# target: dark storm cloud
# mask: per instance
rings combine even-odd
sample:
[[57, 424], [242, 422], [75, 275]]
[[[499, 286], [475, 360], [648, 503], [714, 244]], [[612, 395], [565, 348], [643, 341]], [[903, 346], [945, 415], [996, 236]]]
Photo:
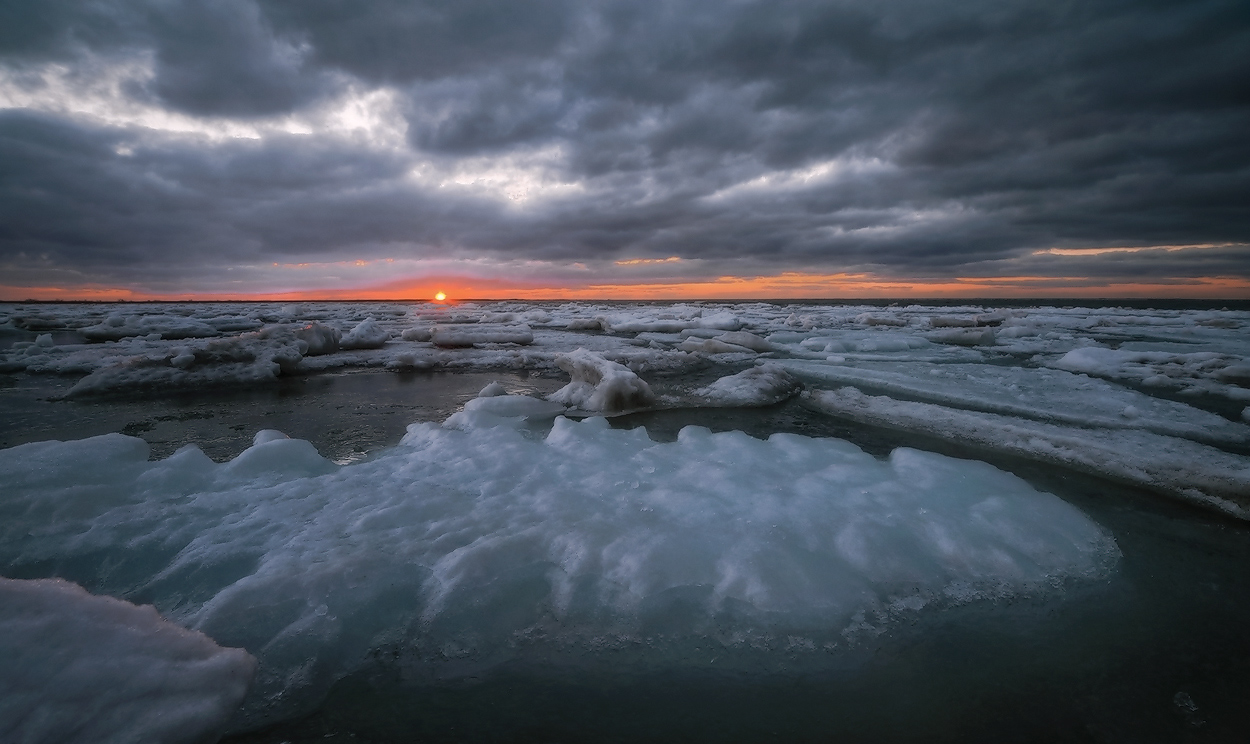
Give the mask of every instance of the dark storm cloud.
[[[348, 2], [344, 0], [188, 2], [7, 3], [0, 16], [0, 61], [17, 72], [54, 60], [74, 67], [126, 55], [150, 55], [153, 77], [130, 88], [132, 97], [195, 116], [245, 119], [310, 111], [349, 89], [392, 88], [407, 124], [406, 152], [382, 150], [345, 138], [287, 135], [221, 143], [12, 112], [0, 119], [4, 223], [0, 227], [0, 258], [11, 266], [39, 255], [98, 271], [140, 270], [158, 255], [180, 266], [283, 257], [346, 255], [362, 246], [404, 245], [403, 251], [571, 260], [675, 256], [780, 270], [870, 269], [885, 274], [972, 275], [1012, 258], [1046, 271], [1062, 260], [1029, 258], [1036, 248], [1250, 242], [1250, 6], [1236, 0], [1188, 2], [704, 2]], [[517, 206], [464, 189], [444, 190], [404, 175], [419, 163], [453, 164], [460, 158], [520, 158], [545, 148], [561, 154], [546, 167], [582, 190]], [[1218, 253], [1102, 254], [1098, 264], [1129, 275], [1250, 274], [1246, 249], [1233, 247]]]

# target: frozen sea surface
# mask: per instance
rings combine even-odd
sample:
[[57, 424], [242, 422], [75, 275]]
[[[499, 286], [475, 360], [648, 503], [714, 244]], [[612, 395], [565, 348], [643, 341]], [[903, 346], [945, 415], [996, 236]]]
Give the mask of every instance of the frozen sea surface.
[[[156, 695], [152, 683], [118, 687], [87, 662], [74, 683], [123, 709], [192, 722], [164, 741], [210, 739], [224, 728], [240, 741], [366, 740], [944, 740], [1237, 741], [1250, 731], [1250, 644], [1239, 630], [1250, 618], [1245, 581], [1250, 564], [1250, 312], [1246, 308], [716, 303], [500, 303], [9, 304], [0, 306], [1, 445], [0, 589], [42, 603], [0, 602], [0, 621], [21, 648], [76, 655], [46, 611], [58, 602], [105, 648], [116, 606], [154, 605], [148, 665], [156, 677], [187, 663], [179, 642], [222, 669], [190, 675], [182, 698]], [[28, 741], [57, 741], [44, 724], [64, 683], [24, 655], [22, 685], [36, 691], [22, 708], [0, 706], [0, 734]], [[116, 723], [86, 705], [83, 731]], [[74, 595], [38, 582], [55, 577], [83, 586]], [[257, 668], [237, 710], [239, 671]]]

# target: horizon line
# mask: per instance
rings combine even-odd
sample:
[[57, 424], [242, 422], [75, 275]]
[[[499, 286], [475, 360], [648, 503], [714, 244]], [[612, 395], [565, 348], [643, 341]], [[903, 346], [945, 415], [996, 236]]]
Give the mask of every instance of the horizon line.
[[462, 298], [439, 300], [431, 298], [306, 298], [275, 297], [271, 298], [221, 298], [207, 299], [173, 298], [124, 299], [48, 298], [0, 299], [0, 304], [131, 304], [286, 303], [327, 302], [348, 303], [419, 303], [453, 305], [464, 303], [507, 302], [648, 302], [667, 303], [696, 302], [733, 304], [752, 303], [785, 304], [821, 302], [871, 303], [885, 301], [918, 304], [929, 302], [985, 302], [990, 301], [1023, 302], [1064, 302], [1068, 304], [1083, 302], [1112, 302], [1185, 301], [1250, 303], [1250, 298], [1242, 297], [1164, 296], [1121, 296], [1083, 297], [1038, 295], [1034, 296], [936, 296], [924, 297], [894, 296], [870, 297], [718, 298], [710, 297], [654, 298], [641, 297], [635, 298], [569, 298], [565, 297], [535, 298], [516, 297], [508, 298]]

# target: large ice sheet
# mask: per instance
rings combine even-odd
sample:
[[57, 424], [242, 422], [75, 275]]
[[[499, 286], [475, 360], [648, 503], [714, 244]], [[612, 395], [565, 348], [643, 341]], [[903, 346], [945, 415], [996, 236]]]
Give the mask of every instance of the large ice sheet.
[[[508, 425], [413, 425], [401, 446], [361, 463], [340, 467], [319, 458], [307, 443], [266, 432], [232, 463], [214, 464], [193, 446], [151, 463], [144, 442], [117, 434], [73, 442], [32, 444], [0, 451], [0, 571], [55, 571], [101, 591], [155, 603], [162, 613], [227, 645], [247, 648], [261, 664], [240, 725], [251, 725], [304, 711], [337, 678], [366, 663], [371, 651], [384, 648], [401, 658], [411, 676], [475, 675], [501, 661], [565, 654], [567, 663], [588, 663], [601, 653], [641, 654], [658, 647], [716, 644], [730, 658], [786, 638], [787, 648], [823, 652], [854, 640], [859, 632], [925, 608], [1045, 590], [1066, 579], [1102, 577], [1119, 554], [1108, 534], [1068, 504], [990, 466], [901, 448], [881, 461], [842, 441], [779, 434], [765, 440], [688, 426], [673, 443], [654, 443], [643, 430], [612, 430], [601, 417], [577, 423], [558, 417], [547, 435]], [[517, 404], [503, 396], [499, 413]]]
[[868, 392], [883, 393], [894, 397], [1078, 427], [1096, 427], [1110, 429], [1139, 429], [1211, 443], [1250, 443], [1250, 427], [1176, 401], [1155, 397], [1102, 380], [1058, 369], [961, 364], [897, 363], [859, 363], [855, 365], [801, 360], [779, 360], [772, 363], [811, 383], [828, 387], [852, 385]]
[[1191, 393], [1206, 393], [1225, 396], [1238, 401], [1250, 401], [1250, 362], [1242, 357], [1214, 351], [1177, 351], [1173, 348], [1161, 349], [1156, 343], [1154, 348], [1124, 348], [1084, 347], [1070, 351], [1049, 364], [1056, 368], [1112, 379], [1133, 381], [1147, 387], [1170, 389]]
[[58, 579], [23, 581], [0, 578], [0, 741], [24, 744], [98, 744], [102, 742], [169, 744], [211, 741], [221, 734], [243, 699], [256, 668], [256, 661], [242, 649], [220, 647], [205, 635], [164, 620], [151, 606], [140, 607], [112, 597], [93, 596], [74, 584]]
[[928, 403], [895, 400], [885, 396], [869, 396], [852, 387], [811, 392], [805, 398], [817, 409], [865, 423], [922, 433], [992, 452], [1007, 453], [1111, 478], [1222, 512], [1241, 519], [1250, 519], [1250, 458], [1191, 441], [1142, 430], [1068, 427], [995, 414], [955, 409]]

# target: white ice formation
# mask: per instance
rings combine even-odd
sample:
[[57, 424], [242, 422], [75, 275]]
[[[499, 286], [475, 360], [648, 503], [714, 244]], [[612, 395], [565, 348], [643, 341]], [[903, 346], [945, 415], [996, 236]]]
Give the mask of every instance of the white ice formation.
[[[544, 401], [492, 395], [475, 399], [458, 421], [414, 424], [401, 444], [364, 462], [339, 467], [319, 457], [308, 443], [263, 431], [254, 445], [229, 463], [216, 464], [191, 445], [162, 461], [149, 461], [145, 442], [117, 434], [70, 442], [42, 442], [0, 451], [0, 572], [57, 572], [101, 592], [152, 603], [171, 620], [253, 654], [261, 664], [235, 728], [295, 715], [313, 705], [333, 681], [363, 666], [381, 648], [411, 679], [474, 676], [499, 663], [559, 657], [574, 665], [610, 663], [621, 650], [663, 666], [682, 663], [664, 650], [713, 644], [746, 669], [767, 668], [768, 648], [820, 656], [917, 613], [982, 599], [1049, 591], [1066, 581], [1104, 578], [1115, 565], [1119, 550], [1106, 532], [1073, 507], [992, 466], [902, 448], [882, 461], [843, 441], [778, 434], [766, 440], [687, 426], [675, 442], [654, 443], [643, 429], [615, 430], [602, 417], [576, 422], [558, 416], [544, 433], [522, 418]], [[163, 656], [161, 642], [153, 640], [147, 656]], [[76, 611], [66, 623], [96, 623]]]
[[349, 332], [342, 336], [339, 346], [343, 349], [351, 350], [356, 349], [376, 349], [381, 348], [391, 339], [391, 333], [371, 317], [358, 324]]
[[481, 344], [510, 344], [525, 345], [533, 343], [534, 337], [531, 329], [527, 326], [447, 326], [442, 325], [433, 327], [431, 341], [438, 347], [469, 347]]
[[649, 385], [628, 368], [582, 348], [556, 357], [556, 364], [569, 374], [573, 381], [549, 397], [551, 401], [570, 407], [586, 411], [615, 412], [648, 407], [657, 401]]
[[723, 407], [751, 407], [772, 405], [792, 397], [803, 389], [803, 384], [783, 368], [775, 364], [764, 364], [739, 373], [721, 378], [709, 385], [694, 391], [694, 395], [705, 400], [708, 405]]
[[818, 409], [859, 422], [926, 434], [983, 450], [1019, 456], [1101, 476], [1168, 495], [1242, 519], [1250, 519], [1250, 469], [1247, 458], [1189, 440], [1160, 435], [1141, 428], [1125, 427], [1082, 429], [982, 412], [947, 408], [931, 404], [897, 400], [884, 396], [867, 396], [855, 388], [813, 392], [808, 400]]
[[238, 709], [256, 669], [256, 660], [241, 649], [220, 647], [204, 634], [164, 620], [152, 606], [138, 606], [108, 596], [93, 596], [78, 586], [60, 579], [16, 580], [0, 578], [0, 737], [0, 741], [27, 744], [97, 744], [101, 742], [150, 742], [154, 744], [193, 744], [217, 739]]

